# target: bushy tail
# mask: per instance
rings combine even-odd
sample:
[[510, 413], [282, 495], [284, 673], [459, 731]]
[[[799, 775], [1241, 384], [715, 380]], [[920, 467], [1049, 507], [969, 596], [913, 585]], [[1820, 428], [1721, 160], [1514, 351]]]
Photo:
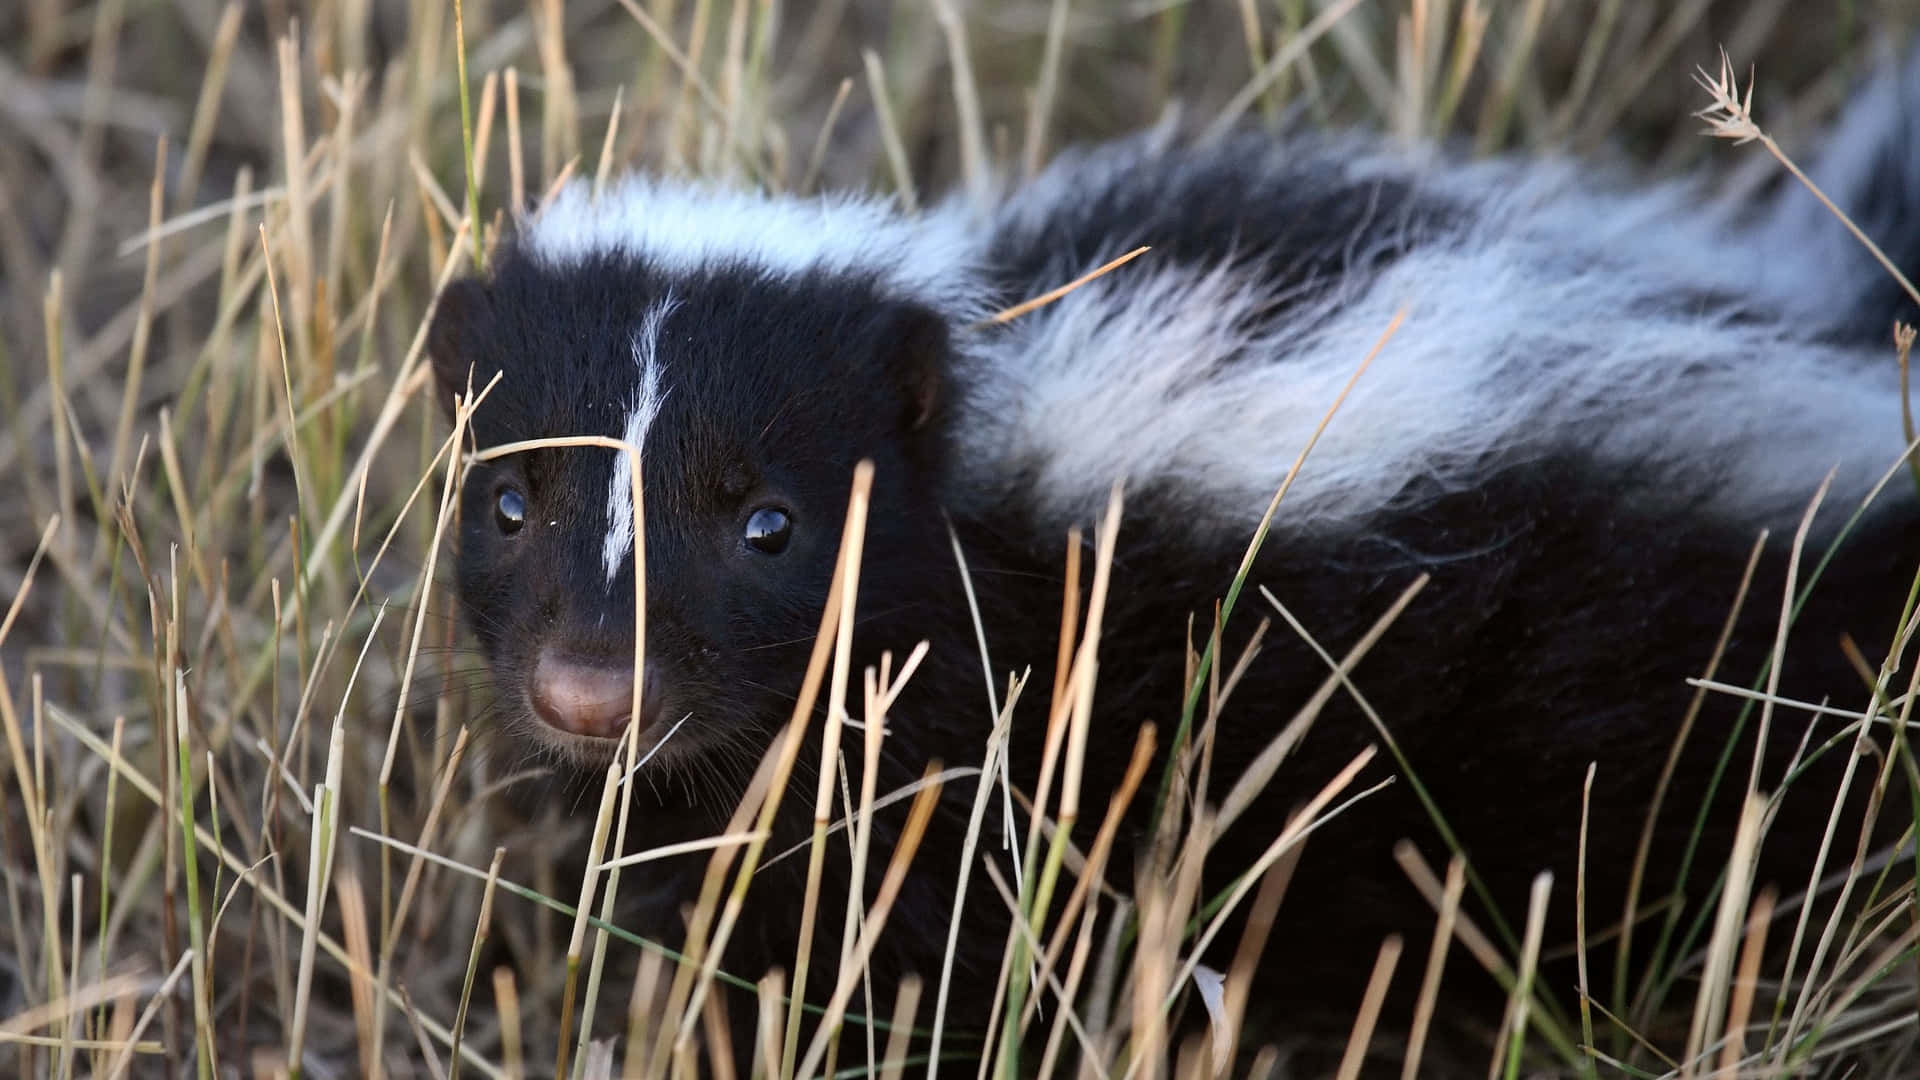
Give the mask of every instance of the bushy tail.
[[[1813, 181], [1884, 253], [1909, 281], [1920, 281], [1920, 47], [1897, 59], [1889, 52], [1843, 111], [1808, 170]], [[1920, 310], [1902, 284], [1801, 184], [1789, 181], [1781, 191], [1772, 215], [1774, 252], [1793, 264], [1794, 289], [1832, 329], [1861, 340], [1891, 342], [1894, 320], [1920, 325]]]

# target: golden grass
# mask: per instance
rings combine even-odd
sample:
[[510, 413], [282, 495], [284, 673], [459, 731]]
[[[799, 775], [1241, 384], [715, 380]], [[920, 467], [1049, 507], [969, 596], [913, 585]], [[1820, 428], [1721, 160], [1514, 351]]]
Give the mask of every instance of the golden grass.
[[[1330, 656], [1271, 594], [1267, 605], [1328, 664], [1326, 680], [1239, 783], [1210, 792], [1211, 731], [1262, 636], [1229, 666], [1218, 645], [1249, 565], [1204, 632], [1184, 710], [1142, 730], [1118, 791], [1082, 791], [1081, 766], [1120, 497], [1099, 527], [1090, 595], [1066, 594], [1040, 783], [1018, 791], [1005, 772], [1005, 728], [1024, 681], [986, 687], [996, 726], [980, 768], [938, 770], [899, 793], [872, 785], [890, 704], [925, 653], [874, 673], [848, 670], [866, 479], [855, 477], [843, 555], [794, 716], [722, 834], [695, 845], [629, 851], [624, 808], [637, 746], [608, 768], [593, 822], [522, 818], [498, 797], [517, 763], [466, 724], [483, 706], [438, 568], [478, 388], [457, 406], [451, 435], [425, 397], [424, 328], [438, 290], [501, 240], [503, 204], [639, 165], [798, 189], [873, 183], [911, 206], [954, 185], [985, 199], [996, 162], [1033, 172], [1058, 145], [1150, 122], [1176, 95], [1217, 133], [1251, 113], [1463, 138], [1482, 150], [1624, 143], [1663, 167], [1711, 154], [1689, 119], [1703, 86], [1714, 134], [1764, 143], [1769, 160], [1805, 183], [1786, 148], [1829, 112], [1871, 29], [1894, 25], [1898, 4], [1836, 4], [1829, 35], [1808, 34], [1786, 4], [1625, 4], [1617, 0], [1227, 0], [1129, 6], [1072, 0], [746, 2], [647, 0], [188, 2], [30, 0], [0, 24], [0, 462], [14, 512], [0, 523], [0, 880], [0, 1074], [40, 1077], [150, 1075], [663, 1076], [832, 1074], [843, 1057], [879, 1057], [878, 1076], [997, 1069], [1038, 1076], [1263, 1075], [1285, 1055], [1265, 1046], [1245, 989], [1313, 828], [1352, 802], [1361, 753], [1278, 830], [1261, 862], [1222, 896], [1199, 895], [1203, 855], [1337, 694], [1362, 699], [1345, 674], [1419, 589], [1418, 581], [1343, 658]], [[1407, 846], [1400, 865], [1434, 905], [1440, 933], [1419, 967], [1386, 941], [1337, 1058], [1352, 1076], [1375, 1038], [1382, 993], [1420, 978], [1405, 1077], [1420, 1067], [1448, 953], [1461, 950], [1513, 991], [1508, 1023], [1476, 1070], [1490, 1075], [1759, 1077], [1842, 1067], [1890, 1077], [1912, 1066], [1916, 940], [1911, 878], [1860, 834], [1837, 871], [1838, 809], [1803, 896], [1747, 898], [1750, 858], [1772, 804], [1750, 779], [1741, 839], [1710, 917], [1645, 897], [1589, 939], [1581, 876], [1579, 1016], [1535, 989], [1545, 877], [1517, 934], [1461, 911], [1474, 870], [1457, 856], [1440, 876]], [[983, 871], [1014, 913], [988, 1032], [947, 1031], [950, 969], [877, 1001], [862, 976], [936, 792], [970, 779], [972, 855], [992, 800], [1029, 823]], [[817, 762], [805, 921], [840, 925], [838, 949], [751, 984], [719, 967], [755, 869], [791, 853], [764, 850], [821, 695], [831, 748], [854, 727], [865, 780], [851, 792], [835, 751]], [[1696, 687], [1775, 709], [1824, 708], [1845, 725], [1824, 747], [1848, 755], [1843, 798], [1864, 765], [1874, 812], [1920, 783], [1904, 734], [1920, 674], [1899, 690], [1893, 660], [1863, 672], [1864, 707], [1793, 702], [1704, 672]], [[710, 861], [680, 950], [638, 940], [617, 925], [621, 870], [700, 850]], [[822, 893], [820, 865], [837, 832], [865, 868], [876, 807], [911, 799], [911, 824], [887, 858], [873, 906]], [[1143, 796], [1167, 811], [1149, 857], [1162, 870], [1122, 897], [1102, 883], [1123, 814]], [[1588, 992], [1585, 949], [1651, 927], [1657, 964], [1646, 984]], [[1758, 53], [1775, 141], [1727, 61], [1693, 88], [1683, 72], [1722, 41], [1744, 60]], [[1227, 973], [1203, 972], [1198, 956], [1241, 907], [1249, 914]], [[698, 1056], [726, 1028], [752, 1031], [753, 1061]], [[1175, 1046], [1174, 1010], [1206, 1010], [1207, 1040]], [[791, 996], [813, 966], [832, 969], [827, 1001]], [[1785, 939], [1785, 984], [1760, 978], [1767, 942]], [[1191, 786], [1147, 769], [1165, 737]], [[727, 1014], [716, 981], [751, 992], [755, 1015]], [[551, 853], [566, 846], [587, 855], [577, 882]], [[1919, 618], [1908, 618], [1888, 656], [1906, 656]], [[1217, 1002], [1191, 990], [1221, 975]]]

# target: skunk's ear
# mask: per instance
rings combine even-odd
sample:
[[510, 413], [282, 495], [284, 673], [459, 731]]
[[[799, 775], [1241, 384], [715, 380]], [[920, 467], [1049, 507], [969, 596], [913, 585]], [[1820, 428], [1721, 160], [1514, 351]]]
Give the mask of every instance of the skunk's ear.
[[436, 395], [444, 416], [452, 418], [456, 397], [468, 393], [470, 372], [472, 388], [477, 393], [491, 374], [486, 343], [492, 335], [493, 312], [487, 286], [479, 278], [467, 277], [450, 282], [440, 295], [428, 333], [426, 347], [434, 370]]
[[918, 304], [895, 302], [886, 304], [868, 320], [863, 330], [865, 349], [881, 363], [886, 383], [896, 390], [902, 428], [910, 433], [931, 426], [946, 406], [946, 380], [951, 361], [950, 331], [945, 319], [933, 311]]

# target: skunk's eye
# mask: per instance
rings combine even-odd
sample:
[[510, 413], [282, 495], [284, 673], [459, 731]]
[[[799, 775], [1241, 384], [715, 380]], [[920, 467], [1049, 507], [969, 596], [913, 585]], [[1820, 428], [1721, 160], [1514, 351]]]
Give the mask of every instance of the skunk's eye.
[[502, 533], [510, 535], [520, 530], [525, 521], [526, 509], [525, 499], [521, 492], [514, 488], [509, 487], [501, 490], [496, 499], [496, 522]]
[[782, 509], [771, 507], [762, 507], [751, 514], [745, 526], [745, 539], [750, 546], [763, 553], [772, 555], [782, 553], [789, 544], [792, 529], [790, 516]]

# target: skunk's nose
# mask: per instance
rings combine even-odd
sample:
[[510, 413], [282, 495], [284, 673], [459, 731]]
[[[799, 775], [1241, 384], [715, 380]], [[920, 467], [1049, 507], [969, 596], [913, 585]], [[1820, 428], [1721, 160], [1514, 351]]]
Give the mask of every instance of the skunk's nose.
[[[633, 681], [631, 659], [598, 659], [582, 657], [549, 647], [542, 650], [535, 667], [530, 689], [531, 704], [542, 720], [556, 729], [571, 734], [602, 738], [616, 738], [622, 734], [632, 714]], [[652, 722], [659, 709], [662, 685], [655, 666], [647, 665], [640, 721], [643, 728]]]

